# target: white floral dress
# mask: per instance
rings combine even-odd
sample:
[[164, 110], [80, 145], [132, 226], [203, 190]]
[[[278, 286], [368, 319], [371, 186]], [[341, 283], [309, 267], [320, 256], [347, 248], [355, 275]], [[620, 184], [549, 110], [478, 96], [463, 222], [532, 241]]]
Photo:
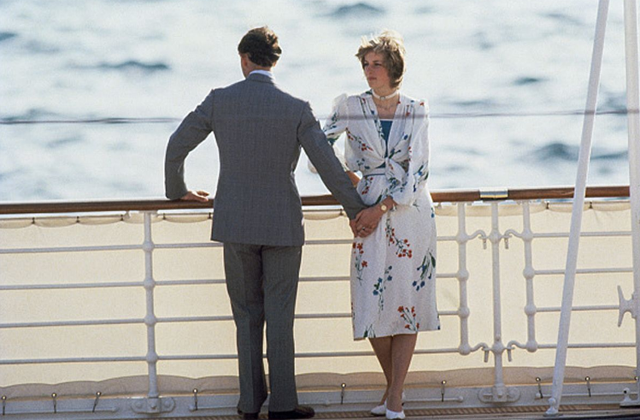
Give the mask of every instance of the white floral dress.
[[427, 185], [429, 157], [428, 126], [428, 107], [426, 101], [418, 101], [401, 94], [387, 141], [385, 137], [370, 90], [360, 95], [350, 96], [343, 95], [336, 99], [332, 113], [323, 130], [332, 144], [346, 131], [344, 160], [348, 169], [363, 174], [357, 189], [366, 205], [375, 205], [390, 195], [398, 205], [383, 216], [376, 230], [365, 238], [355, 238], [352, 249], [351, 268], [351, 297], [354, 340], [440, 329], [436, 300], [436, 230], [432, 200]]

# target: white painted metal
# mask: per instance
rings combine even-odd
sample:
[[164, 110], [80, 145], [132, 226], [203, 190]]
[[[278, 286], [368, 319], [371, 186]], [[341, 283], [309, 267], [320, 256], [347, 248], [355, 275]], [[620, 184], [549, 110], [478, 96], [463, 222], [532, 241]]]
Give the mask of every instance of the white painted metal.
[[[500, 202], [491, 202], [491, 232], [487, 235], [482, 229], [467, 235], [467, 221], [476, 219], [467, 215], [468, 203], [457, 203], [457, 235], [439, 238], [439, 242], [454, 241], [457, 248], [458, 272], [438, 277], [455, 279], [458, 283], [460, 304], [457, 311], [440, 311], [441, 318], [457, 317], [459, 321], [460, 347], [417, 348], [416, 355], [432, 355], [457, 354], [467, 357], [481, 349], [487, 356], [494, 353], [494, 388], [481, 387], [465, 389], [445, 386], [430, 384], [423, 384], [412, 390], [417, 393], [409, 400], [409, 407], [419, 408], [492, 406], [500, 403], [499, 398], [505, 398], [514, 405], [536, 404], [542, 406], [549, 395], [549, 381], [545, 379], [537, 384], [511, 386], [503, 376], [502, 355], [514, 345], [532, 352], [557, 348], [555, 343], [540, 343], [536, 342], [536, 314], [560, 310], [550, 306], [536, 308], [531, 283], [543, 270], [534, 270], [531, 252], [532, 242], [545, 234], [534, 233], [530, 221], [530, 202], [520, 203], [523, 215], [523, 228], [520, 233], [510, 229], [503, 234], [500, 230]], [[160, 323], [231, 322], [231, 316], [175, 316], [155, 317], [153, 292], [158, 286], [191, 285], [218, 285], [221, 280], [155, 280], [153, 269], [154, 250], [163, 247], [153, 241], [151, 221], [157, 216], [149, 212], [145, 217], [145, 241], [137, 247], [144, 251], [145, 281], [127, 283], [129, 287], [146, 287], [146, 318], [24, 322], [7, 322], [0, 325], [0, 331], [13, 328], [115, 325], [122, 323], [146, 323], [148, 347], [146, 356], [51, 358], [27, 358], [16, 360], [0, 360], [0, 364], [13, 366], [48, 364], [147, 362], [149, 391], [143, 398], [126, 398], [100, 397], [96, 409], [104, 418], [129, 418], [141, 414], [158, 413], [171, 410], [171, 415], [185, 415], [185, 406], [190, 400], [186, 397], [161, 398], [156, 367], [157, 361], [170, 361], [174, 362], [234, 360], [237, 356], [233, 353], [201, 354], [157, 354], [155, 347], [155, 326]], [[524, 249], [524, 267], [523, 274], [526, 284], [527, 343], [523, 346], [512, 340], [506, 347], [502, 346], [501, 306], [505, 302], [500, 292], [500, 270], [503, 264], [501, 241], [509, 236], [521, 239]], [[470, 345], [469, 304], [469, 286], [492, 283], [495, 310], [492, 318], [494, 325], [493, 346], [482, 343]], [[592, 382], [591, 397], [585, 392], [586, 385], [567, 384], [567, 392], [561, 396], [570, 403], [614, 402], [623, 399], [623, 390], [631, 384], [630, 378], [621, 378], [608, 385]], [[346, 391], [345, 405], [334, 402], [336, 393], [314, 391], [303, 397], [320, 409], [336, 411], [365, 407], [374, 398], [363, 391]], [[469, 247], [478, 248], [478, 239], [491, 244], [491, 260], [490, 275], [485, 278], [469, 273]], [[85, 398], [57, 397], [57, 415], [64, 413], [65, 418], [71, 418], [91, 411], [95, 396], [90, 395]], [[198, 414], [233, 414], [233, 397], [207, 396], [201, 393], [196, 396], [200, 399]], [[9, 400], [10, 411], [25, 418], [30, 416], [43, 418], [51, 407], [52, 401], [41, 403], [35, 395], [33, 400], [26, 402]], [[305, 351], [295, 354], [298, 359], [373, 357], [372, 351]], [[592, 343], [571, 342], [567, 348], [584, 349], [606, 349], [635, 348], [634, 342]], [[323, 313], [319, 311], [299, 315], [297, 319], [324, 320], [330, 323], [333, 319], [348, 318], [349, 313]], [[588, 312], [618, 310], [615, 305], [578, 305], [573, 309]], [[20, 290], [56, 290], [55, 284], [19, 285]], [[115, 287], [121, 283], [85, 283], [71, 287]], [[598, 267], [582, 269], [583, 273], [619, 272], [615, 269]], [[301, 282], [322, 282], [322, 277], [302, 277]], [[333, 276], [324, 280], [344, 282], [349, 281], [345, 276]], [[593, 237], [607, 237], [609, 232], [592, 232]], [[627, 398], [633, 398], [637, 392], [627, 392]], [[500, 389], [507, 392], [500, 396]]]
[[535, 236], [531, 228], [531, 211], [529, 202], [521, 202], [523, 213], [523, 231], [520, 233], [513, 230], [507, 230], [504, 235], [507, 238], [513, 235], [523, 240], [524, 246], [524, 257], [525, 265], [523, 270], [523, 274], [526, 284], [526, 300], [525, 313], [527, 317], [527, 343], [523, 345], [514, 340], [507, 344], [507, 349], [512, 349], [514, 346], [528, 350], [530, 352], [535, 352], [538, 348], [538, 344], [536, 340], [535, 317], [539, 310], [535, 305], [534, 292], [534, 278], [536, 274], [533, 264], [533, 258], [532, 243]]
[[[468, 305], [468, 290], [469, 272], [467, 268], [467, 243], [476, 237], [480, 236], [484, 233], [479, 230], [468, 236], [466, 230], [466, 203], [457, 203], [457, 209], [458, 231], [455, 239], [458, 246], [458, 270], [455, 276], [459, 283], [459, 306], [457, 315], [460, 319], [460, 343], [458, 348], [461, 355], [468, 355], [480, 349], [488, 349], [488, 345], [484, 343], [480, 343], [472, 348], [469, 342], [469, 330], [468, 319], [470, 315], [470, 309]], [[438, 275], [440, 279], [443, 276]]]
[[499, 232], [498, 202], [491, 202], [491, 232], [487, 238], [491, 243], [492, 259], [492, 289], [494, 342], [490, 350], [493, 354], [494, 358], [494, 384], [490, 391], [483, 394], [483, 402], [504, 403], [518, 399], [513, 389], [508, 389], [504, 383], [503, 362], [503, 354], [506, 349], [502, 339], [502, 322], [500, 272], [500, 243], [504, 236]]
[[155, 281], [153, 275], [153, 258], [154, 244], [152, 238], [152, 212], [144, 212], [144, 241], [142, 246], [145, 256], [145, 276], [144, 285], [146, 293], [146, 310], [145, 323], [147, 327], [147, 352], [146, 359], [148, 366], [148, 373], [149, 387], [146, 401], [137, 401], [134, 411], [144, 413], [159, 413], [166, 410], [159, 398], [157, 367], [158, 356], [156, 349], [155, 328], [157, 321], [154, 309], [154, 295]]
[[[640, 121], [639, 108], [640, 110], [638, 63], [638, 40], [637, 7], [635, 0], [625, 0], [624, 5], [625, 36], [626, 78], [628, 121], [628, 148], [630, 179], [631, 220], [632, 240], [634, 291], [636, 338], [636, 376], [640, 376], [640, 320], [637, 316], [640, 312], [640, 162]], [[640, 382], [637, 382], [636, 391], [640, 393]], [[640, 405], [640, 401], [636, 400], [634, 405]]]
[[598, 11], [593, 49], [585, 114], [582, 130], [582, 135], [574, 194], [570, 233], [567, 255], [561, 314], [560, 320], [552, 394], [549, 400], [549, 408], [546, 414], [550, 416], [558, 415], [564, 379], [572, 304], [583, 211], [586, 191], [586, 184], [591, 152], [591, 147], [600, 78], [605, 33], [609, 4], [609, 0], [600, 0]]

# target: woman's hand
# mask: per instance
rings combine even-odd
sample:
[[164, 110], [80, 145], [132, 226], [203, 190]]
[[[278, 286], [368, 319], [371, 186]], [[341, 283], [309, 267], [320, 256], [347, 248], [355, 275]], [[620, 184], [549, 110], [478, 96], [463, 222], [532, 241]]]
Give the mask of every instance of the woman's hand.
[[360, 178], [357, 174], [352, 171], [348, 171], [346, 172], [349, 177], [351, 181], [354, 186], [357, 186], [360, 180]]
[[356, 217], [355, 221], [355, 235], [361, 237], [365, 237], [371, 234], [377, 227], [384, 212], [381, 210], [379, 205], [376, 205], [361, 211]]
[[[387, 197], [378, 204], [361, 211], [350, 224], [354, 236], [365, 237], [373, 233], [377, 227], [383, 215], [397, 204], [395, 202], [391, 197]], [[386, 210], [382, 210], [384, 205]]]

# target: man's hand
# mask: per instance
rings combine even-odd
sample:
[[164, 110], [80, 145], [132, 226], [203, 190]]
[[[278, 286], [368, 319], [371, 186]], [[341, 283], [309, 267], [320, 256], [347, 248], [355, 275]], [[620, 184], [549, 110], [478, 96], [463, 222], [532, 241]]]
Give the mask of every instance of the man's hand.
[[209, 193], [203, 190], [193, 191], [189, 190], [184, 196], [180, 198], [180, 200], [187, 201], [191, 201], [208, 202], [208, 199]]
[[[381, 211], [379, 206], [375, 205], [359, 212], [354, 221], [355, 227], [355, 235], [361, 237], [365, 237], [371, 234], [377, 227], [381, 218], [384, 213]], [[354, 230], [354, 227], [351, 228]]]
[[349, 221], [349, 225], [351, 229], [354, 236], [355, 237], [359, 236], [358, 235], [356, 224], [356, 220], [354, 219], [353, 219]]

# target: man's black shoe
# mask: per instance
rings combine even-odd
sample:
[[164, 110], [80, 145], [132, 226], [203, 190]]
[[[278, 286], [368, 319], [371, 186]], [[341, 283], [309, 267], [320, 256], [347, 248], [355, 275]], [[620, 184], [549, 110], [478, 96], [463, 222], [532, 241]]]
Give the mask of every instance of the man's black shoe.
[[237, 410], [240, 417], [244, 420], [255, 420], [259, 419], [259, 413], [247, 413], [243, 412], [239, 409]]
[[269, 411], [269, 420], [295, 419], [306, 419], [311, 418], [315, 415], [315, 411], [312, 407], [299, 405], [295, 409], [291, 411], [281, 412], [275, 412]]

